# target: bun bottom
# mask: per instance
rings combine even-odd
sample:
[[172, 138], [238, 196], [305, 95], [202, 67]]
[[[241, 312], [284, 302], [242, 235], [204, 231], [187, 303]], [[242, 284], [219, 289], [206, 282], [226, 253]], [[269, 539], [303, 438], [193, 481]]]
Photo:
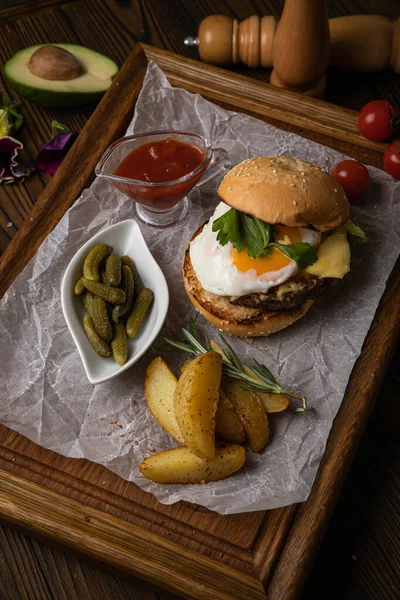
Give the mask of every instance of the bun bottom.
[[[232, 304], [226, 296], [219, 296], [203, 289], [197, 277], [190, 259], [189, 244], [185, 251], [183, 266], [183, 278], [186, 292], [193, 306], [206, 320], [220, 331], [236, 337], [266, 337], [287, 327], [305, 315], [315, 301], [311, 299], [306, 301], [301, 307], [286, 311], [267, 311], [239, 306]], [[202, 227], [193, 235], [192, 240], [200, 233]]]

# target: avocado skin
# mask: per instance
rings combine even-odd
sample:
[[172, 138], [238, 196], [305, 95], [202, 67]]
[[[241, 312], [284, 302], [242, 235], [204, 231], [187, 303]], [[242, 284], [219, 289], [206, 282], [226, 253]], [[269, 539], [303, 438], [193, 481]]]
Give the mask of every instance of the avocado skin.
[[30, 102], [45, 108], [55, 108], [60, 109], [71, 108], [99, 102], [105, 93], [105, 91], [99, 92], [64, 92], [48, 90], [38, 90], [24, 84], [13, 79], [5, 69], [6, 77], [12, 87], [21, 97]]
[[[21, 97], [28, 101], [46, 108], [54, 108], [58, 109], [73, 108], [84, 105], [98, 103], [108, 89], [94, 90], [59, 90], [43, 89], [37, 88], [14, 77], [14, 66], [19, 57], [31, 49], [34, 50], [42, 45], [37, 45], [31, 47], [22, 49], [9, 59], [4, 66], [4, 72], [7, 79], [11, 86]], [[89, 49], [84, 48], [98, 58], [103, 58], [115, 66], [115, 72], [113, 76], [118, 72], [118, 67], [115, 62], [109, 58]], [[62, 47], [74, 54], [74, 48], [81, 48], [72, 44], [53, 44]]]

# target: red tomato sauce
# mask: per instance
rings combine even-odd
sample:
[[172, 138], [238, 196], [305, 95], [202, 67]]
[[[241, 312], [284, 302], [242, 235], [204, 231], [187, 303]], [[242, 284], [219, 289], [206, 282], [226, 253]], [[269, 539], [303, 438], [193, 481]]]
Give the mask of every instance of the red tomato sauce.
[[[168, 210], [180, 202], [200, 179], [208, 166], [204, 153], [198, 147], [171, 138], [167, 138], [162, 140], [143, 144], [130, 152], [117, 167], [114, 174], [135, 181], [129, 182], [113, 181], [114, 186], [137, 202], [157, 210]], [[189, 176], [185, 181], [177, 183], [169, 183], [193, 172], [199, 165], [203, 165], [195, 175]], [[153, 187], [145, 185], [147, 183], [166, 184]]]
[[204, 160], [204, 155], [202, 151], [196, 147], [170, 138], [148, 143], [139, 146], [130, 152], [123, 160], [115, 171], [115, 175], [147, 182], [157, 183], [168, 182], [181, 178], [196, 169]]

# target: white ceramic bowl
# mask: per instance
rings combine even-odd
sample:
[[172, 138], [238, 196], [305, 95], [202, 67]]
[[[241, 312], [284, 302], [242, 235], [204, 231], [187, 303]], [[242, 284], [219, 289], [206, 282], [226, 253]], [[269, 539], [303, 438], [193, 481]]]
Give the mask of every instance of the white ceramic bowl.
[[[61, 292], [61, 300], [64, 317], [80, 354], [89, 381], [94, 385], [104, 382], [120, 374], [133, 365], [146, 352], [157, 336], [165, 320], [169, 303], [169, 296], [167, 284], [163, 273], [151, 254], [145, 242], [140, 229], [136, 221], [131, 219], [117, 223], [100, 231], [81, 247], [73, 257], [67, 268], [62, 281]], [[128, 361], [122, 366], [118, 365], [113, 358], [103, 358], [96, 353], [90, 344], [83, 329], [82, 320], [85, 313], [80, 297], [75, 295], [73, 290], [76, 282], [82, 274], [83, 262], [88, 253], [98, 243], [104, 243], [110, 245], [116, 254], [130, 256], [134, 261], [143, 284], [154, 292], [154, 300], [150, 310], [143, 323], [136, 338], [128, 340]]]

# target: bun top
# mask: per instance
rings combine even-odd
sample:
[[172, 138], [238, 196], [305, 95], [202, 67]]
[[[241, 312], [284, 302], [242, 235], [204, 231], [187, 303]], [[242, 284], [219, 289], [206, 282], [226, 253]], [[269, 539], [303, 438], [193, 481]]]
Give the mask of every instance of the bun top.
[[346, 221], [349, 215], [349, 203], [342, 187], [330, 174], [316, 165], [293, 157], [283, 156], [266, 156], [248, 159], [240, 163], [225, 175], [218, 189], [218, 195], [224, 202], [234, 208], [271, 224], [281, 224], [293, 227], [306, 227], [311, 226], [320, 231], [326, 231], [334, 228]]

